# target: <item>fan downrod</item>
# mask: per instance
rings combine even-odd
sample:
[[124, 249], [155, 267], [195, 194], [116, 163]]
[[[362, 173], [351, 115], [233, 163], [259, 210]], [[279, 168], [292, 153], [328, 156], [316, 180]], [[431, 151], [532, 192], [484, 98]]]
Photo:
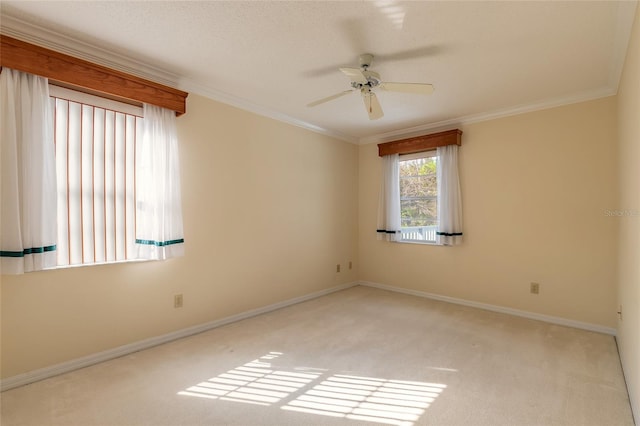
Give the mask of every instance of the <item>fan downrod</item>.
[[367, 53], [359, 55], [359, 62], [360, 66], [363, 70], [367, 70], [371, 65], [374, 57], [375, 56], [369, 53]]

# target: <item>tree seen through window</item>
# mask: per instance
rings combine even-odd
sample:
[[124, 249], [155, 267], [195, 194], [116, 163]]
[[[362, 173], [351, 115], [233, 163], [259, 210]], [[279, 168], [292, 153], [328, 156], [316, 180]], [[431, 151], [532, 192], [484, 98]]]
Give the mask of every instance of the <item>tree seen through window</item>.
[[400, 172], [401, 222], [401, 227], [414, 227], [437, 226], [437, 156], [428, 157], [405, 160], [401, 160], [399, 164]]

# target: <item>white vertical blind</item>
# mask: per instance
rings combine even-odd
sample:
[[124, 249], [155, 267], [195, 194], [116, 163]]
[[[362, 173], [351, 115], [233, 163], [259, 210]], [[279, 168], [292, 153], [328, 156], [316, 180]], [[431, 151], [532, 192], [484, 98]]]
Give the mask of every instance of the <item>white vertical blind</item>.
[[135, 259], [135, 149], [142, 130], [141, 119], [135, 115], [59, 97], [51, 97], [54, 109], [58, 205], [58, 266], [91, 264]]

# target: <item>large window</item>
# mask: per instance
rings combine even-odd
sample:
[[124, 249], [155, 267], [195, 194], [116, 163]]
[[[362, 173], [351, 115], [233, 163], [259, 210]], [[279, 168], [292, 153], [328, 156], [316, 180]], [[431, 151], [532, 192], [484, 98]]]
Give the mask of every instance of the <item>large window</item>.
[[51, 85], [50, 89], [54, 124], [54, 140], [56, 149], [57, 199], [58, 230], [57, 235], [57, 266], [82, 265], [135, 259], [136, 195], [136, 144], [142, 137], [142, 109], [129, 105]]
[[437, 158], [435, 150], [411, 155], [401, 156], [399, 163], [399, 174], [401, 217], [401, 239], [405, 241], [428, 242], [435, 243], [438, 222], [437, 211], [438, 196], [437, 191]]

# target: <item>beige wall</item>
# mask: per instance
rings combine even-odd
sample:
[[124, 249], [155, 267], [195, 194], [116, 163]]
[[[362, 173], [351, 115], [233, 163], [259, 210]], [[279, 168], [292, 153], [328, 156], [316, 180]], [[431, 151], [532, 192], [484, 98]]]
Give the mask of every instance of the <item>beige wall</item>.
[[[22, 276], [2, 276], [1, 293], [2, 347], [2, 374], [4, 378], [256, 308], [356, 280], [357, 254], [357, 147], [353, 145], [246, 112], [191, 94], [188, 99], [188, 113], [177, 120], [179, 127], [186, 248], [186, 257], [167, 261], [85, 267], [26, 274]], [[173, 294], [184, 294], [184, 308], [173, 309]], [[335, 274], [336, 263], [342, 263], [342, 273]], [[354, 261], [354, 269], [350, 271], [344, 266]]]
[[[617, 219], [605, 216], [604, 210], [616, 208], [616, 98], [603, 99], [509, 117], [465, 126], [460, 157], [465, 242], [462, 246], [448, 247], [378, 241], [375, 236], [380, 164], [375, 144], [360, 146], [359, 187], [359, 235], [360, 279], [373, 282], [591, 323], [615, 328], [615, 279]], [[540, 282], [540, 294], [536, 296], [529, 293], [529, 282]]]
[[639, 237], [640, 233], [640, 5], [636, 11], [635, 23], [628, 50], [618, 95], [619, 172], [620, 197], [618, 207], [633, 214], [618, 218], [619, 225], [618, 302], [622, 307], [623, 311], [622, 319], [618, 321], [618, 331], [617, 335], [619, 348], [636, 422], [640, 422], [640, 241]]

